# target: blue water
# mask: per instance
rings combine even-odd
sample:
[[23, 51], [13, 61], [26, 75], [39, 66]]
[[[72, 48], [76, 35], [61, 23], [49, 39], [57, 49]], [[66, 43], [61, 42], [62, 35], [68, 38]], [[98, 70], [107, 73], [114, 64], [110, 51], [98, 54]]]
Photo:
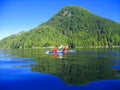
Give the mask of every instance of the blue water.
[[[80, 58], [85, 58], [85, 56], [81, 54], [85, 54], [86, 56], [86, 53], [90, 55], [91, 56], [90, 54], [92, 54], [91, 52], [94, 52], [94, 55], [98, 58], [112, 56], [111, 62], [112, 60], [113, 64], [108, 68], [115, 70], [115, 74], [107, 74], [109, 75], [113, 75], [118, 78], [117, 79], [112, 78], [108, 80], [107, 79], [100, 79], [95, 81], [89, 81], [88, 83], [79, 85], [69, 84], [60, 78], [59, 75], [55, 75], [50, 73], [39, 72], [35, 71], [37, 72], [32, 71], [33, 66], [36, 65], [36, 66], [39, 65], [37, 61], [36, 62], [36, 58], [39, 60], [42, 60], [39, 58], [43, 56], [41, 55], [40, 57], [33, 58], [35, 57], [22, 57], [15, 55], [12, 54], [14, 53], [7, 53], [3, 51], [5, 50], [0, 50], [0, 90], [120, 90], [120, 79], [119, 81], [120, 73], [119, 74], [120, 66], [120, 53], [115, 51], [113, 52], [108, 52], [103, 54], [99, 53], [96, 54], [96, 56], [94, 51], [89, 51], [81, 52], [79, 53], [83, 56]], [[106, 78], [107, 75], [105, 75], [105, 78]], [[60, 59], [56, 59], [54, 60], [58, 60]], [[45, 57], [47, 57], [46, 54]], [[70, 58], [72, 56], [71, 54]], [[74, 79], [76, 78], [75, 76]]]

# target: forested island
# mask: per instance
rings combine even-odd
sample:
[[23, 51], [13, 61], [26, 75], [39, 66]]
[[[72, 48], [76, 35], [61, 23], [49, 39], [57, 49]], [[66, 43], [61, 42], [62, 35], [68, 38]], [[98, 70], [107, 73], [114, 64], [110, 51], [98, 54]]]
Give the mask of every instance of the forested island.
[[83, 8], [76, 6], [66, 6], [60, 11], [50, 19], [46, 22], [33, 29], [26, 32], [21, 32], [15, 35], [12, 35], [7, 37], [0, 41], [0, 48], [13, 48], [17, 49], [20, 48], [31, 48], [44, 47], [57, 46], [64, 45], [62, 46], [77, 47], [119, 47], [120, 45], [120, 23], [118, 23], [108, 19], [95, 15], [89, 11]]

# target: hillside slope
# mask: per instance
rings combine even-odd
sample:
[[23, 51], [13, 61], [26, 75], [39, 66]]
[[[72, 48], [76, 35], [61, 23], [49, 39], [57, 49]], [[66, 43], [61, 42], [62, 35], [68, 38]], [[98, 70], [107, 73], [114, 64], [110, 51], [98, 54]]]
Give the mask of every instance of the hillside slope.
[[83, 8], [75, 6], [68, 6], [64, 8], [45, 23], [44, 23], [37, 27], [27, 32], [25, 32], [10, 36], [6, 38], [5, 38], [1, 41], [0, 42], [0, 47], [3, 48], [26, 48], [41, 47], [54, 46], [67, 45], [71, 47], [77, 46], [78, 47], [83, 46], [81, 47], [92, 46], [120, 46], [120, 39], [119, 41], [120, 35], [120, 24], [112, 21], [108, 19], [103, 18], [99, 16], [97, 16], [93, 14], [87, 10]]

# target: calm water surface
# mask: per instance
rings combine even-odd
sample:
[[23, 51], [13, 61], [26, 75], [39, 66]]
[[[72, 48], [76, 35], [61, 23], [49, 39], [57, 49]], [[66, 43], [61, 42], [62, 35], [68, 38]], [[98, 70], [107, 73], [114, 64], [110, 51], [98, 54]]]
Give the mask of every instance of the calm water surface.
[[0, 50], [0, 90], [120, 90], [120, 49], [90, 49], [86, 48], [88, 49], [79, 49], [76, 54], [58, 54], [60, 55], [54, 54], [45, 54], [45, 50], [41, 49], [28, 49], [8, 50]]

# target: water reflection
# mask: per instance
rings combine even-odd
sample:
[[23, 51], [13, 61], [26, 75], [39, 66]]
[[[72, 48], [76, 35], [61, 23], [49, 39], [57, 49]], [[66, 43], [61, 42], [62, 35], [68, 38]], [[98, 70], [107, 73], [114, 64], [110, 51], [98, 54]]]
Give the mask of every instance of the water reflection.
[[56, 54], [55, 56], [53, 55], [56, 59], [50, 58], [42, 58], [36, 59], [36, 61], [38, 64], [33, 66], [32, 69], [33, 72], [40, 72], [55, 75], [62, 79], [62, 80], [68, 84], [77, 85], [83, 85], [87, 84], [92, 81], [105, 80], [120, 79], [114, 75], [116, 75], [119, 72], [114, 69], [110, 68], [113, 64], [112, 59], [111, 57], [99, 57], [98, 55], [94, 55], [90, 56], [85, 54], [78, 55], [80, 54], [75, 54], [73, 55], [68, 55], [68, 57], [64, 58], [57, 58], [58, 57], [58, 54], [56, 58]]
[[53, 58], [60, 58], [58, 59], [66, 58], [67, 57], [67, 53], [58, 53], [60, 54], [54, 53], [53, 56]]
[[[118, 63], [116, 64], [112, 61], [115, 60], [117, 58], [117, 60], [120, 58], [119, 55], [120, 52], [116, 52], [113, 50], [96, 49], [92, 50], [86, 49], [88, 50], [80, 50], [78, 53], [74, 54], [49, 54], [51, 55], [47, 54], [47, 55], [43, 52], [46, 50], [34, 49], [29, 49], [25, 50], [14, 50], [11, 52], [10, 53], [15, 56], [20, 57], [17, 59], [19, 62], [19, 58], [30, 58], [34, 58], [34, 62], [37, 62], [33, 64], [29, 64], [32, 72], [37, 72], [41, 73], [50, 74], [58, 77], [63, 81], [69, 85], [85, 85], [93, 81], [106, 80], [119, 80], [120, 78], [120, 77], [118, 77], [120, 73], [120, 71], [115, 69], [115, 65], [119, 64]], [[9, 51], [8, 50], [4, 52], [9, 55]], [[21, 60], [24, 61], [24, 59]], [[117, 57], [116, 56], [117, 54]]]
[[58, 54], [56, 53], [54, 53], [53, 56], [53, 58], [58, 58]]
[[40, 58], [41, 56], [38, 52], [37, 55], [32, 55], [33, 52], [27, 52], [30, 50], [0, 50], [0, 90], [63, 90], [58, 88], [62, 88], [67, 86], [58, 78], [51, 75], [35, 72], [31, 72], [31, 69], [34, 64], [37, 64], [37, 61], [36, 63], [34, 57], [38, 57]]

